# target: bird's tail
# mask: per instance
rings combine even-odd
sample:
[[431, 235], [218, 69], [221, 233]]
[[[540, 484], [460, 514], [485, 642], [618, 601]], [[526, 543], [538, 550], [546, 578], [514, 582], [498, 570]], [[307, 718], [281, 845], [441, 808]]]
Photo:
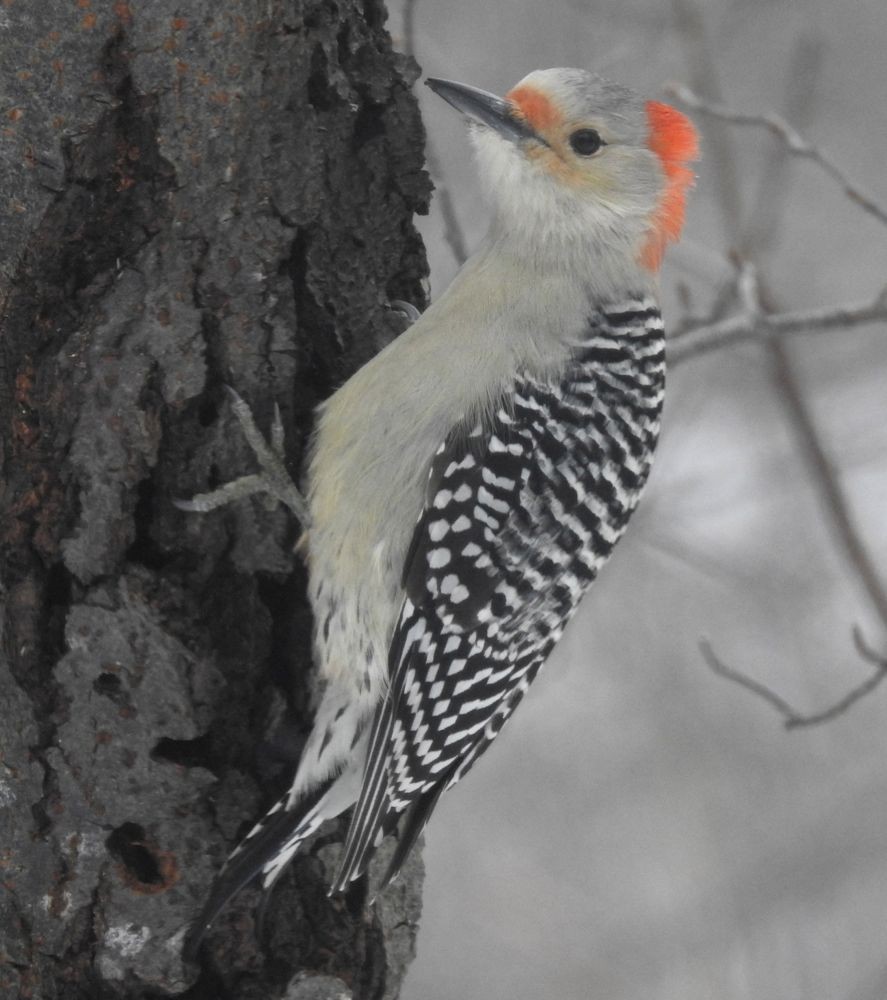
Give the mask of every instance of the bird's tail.
[[314, 791], [294, 804], [290, 803], [291, 793], [287, 791], [253, 828], [231, 854], [217, 878], [206, 902], [186, 935], [183, 954], [187, 961], [195, 961], [202, 939], [228, 900], [259, 875], [263, 889], [269, 892], [303, 842], [317, 831], [323, 822], [338, 815], [354, 803], [360, 787], [360, 768], [347, 767], [339, 776], [328, 780]]

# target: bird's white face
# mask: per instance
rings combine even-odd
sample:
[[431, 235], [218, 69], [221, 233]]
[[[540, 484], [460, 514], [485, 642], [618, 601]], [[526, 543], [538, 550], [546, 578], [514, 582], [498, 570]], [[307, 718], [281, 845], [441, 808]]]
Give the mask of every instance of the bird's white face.
[[[685, 191], [694, 176], [685, 164], [696, 156], [696, 133], [691, 123], [677, 111], [657, 102], [646, 102], [629, 90], [581, 70], [553, 69], [531, 72], [501, 100], [469, 90], [465, 101], [432, 83], [444, 97], [468, 114], [472, 122], [471, 137], [479, 158], [481, 176], [497, 208], [501, 228], [538, 242], [555, 236], [572, 244], [600, 238], [630, 243], [636, 261], [651, 270], [658, 269], [666, 242], [678, 237], [682, 223]], [[484, 95], [492, 102], [482, 107]]]

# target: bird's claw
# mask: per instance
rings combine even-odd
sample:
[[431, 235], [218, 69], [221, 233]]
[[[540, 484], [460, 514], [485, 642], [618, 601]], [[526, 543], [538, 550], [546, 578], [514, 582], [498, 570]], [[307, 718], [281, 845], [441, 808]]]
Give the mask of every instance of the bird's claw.
[[395, 299], [390, 301], [390, 306], [393, 310], [401, 313], [407, 320], [409, 324], [415, 323], [420, 318], [421, 314], [419, 310], [412, 304], [403, 300]]
[[233, 412], [260, 466], [261, 472], [247, 475], [227, 483], [210, 492], [198, 494], [189, 499], [173, 499], [173, 503], [178, 509], [188, 512], [204, 513], [251, 495], [266, 494], [288, 507], [299, 521], [303, 531], [308, 529], [309, 515], [308, 504], [285, 468], [284, 430], [279, 406], [275, 403], [269, 443], [256, 425], [251, 409], [245, 401], [231, 386], [225, 385]]

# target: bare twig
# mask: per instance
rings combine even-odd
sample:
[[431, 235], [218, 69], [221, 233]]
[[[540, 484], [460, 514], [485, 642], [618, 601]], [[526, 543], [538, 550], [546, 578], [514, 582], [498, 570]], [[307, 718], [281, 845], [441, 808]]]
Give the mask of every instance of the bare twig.
[[415, 58], [416, 45], [415, 44], [415, 8], [418, 0], [404, 0], [403, 13], [403, 46], [405, 54], [409, 55]]
[[[744, 230], [746, 236], [737, 238], [737, 251], [730, 255], [737, 272], [705, 322], [688, 323], [671, 340], [670, 357], [673, 364], [745, 340], [770, 340], [780, 335], [846, 328], [887, 319], [887, 287], [872, 301], [809, 311], [783, 312], [773, 308], [772, 295], [765, 316], [756, 303], [750, 304], [741, 286], [751, 264], [758, 265], [762, 250], [761, 241], [774, 231], [787, 200], [777, 196], [784, 183], [787, 157], [772, 157], [766, 173], [767, 187], [754, 198], [752, 215], [743, 227], [743, 205], [734, 191], [728, 198], [723, 190], [719, 201], [728, 233], [735, 234]], [[808, 84], [820, 62], [821, 45], [815, 38], [801, 39], [791, 59], [788, 107], [793, 118], [803, 121], [809, 116], [813, 88]], [[726, 116], [714, 115], [720, 127], [713, 128], [713, 172], [719, 177], [724, 170], [732, 171], [736, 160], [726, 125], [732, 120], [732, 112]], [[688, 48], [688, 59], [698, 89], [703, 88], [716, 98], [719, 92], [716, 69], [695, 45]], [[721, 109], [721, 105], [704, 99], [690, 88], [673, 85], [670, 90], [680, 98], [689, 95], [693, 100], [693, 107]], [[738, 298], [744, 309], [726, 317], [722, 314], [725, 303]], [[676, 0], [684, 23], [690, 17], [683, 8], [694, 9], [688, 0]], [[700, 16], [698, 10], [689, 21]]]
[[831, 525], [848, 561], [878, 614], [883, 625], [887, 628], [887, 592], [857, 525], [837, 472], [821, 440], [811, 411], [795, 376], [783, 342], [775, 339], [768, 342], [775, 380], [807, 464], [814, 479]]
[[[738, 259], [735, 286], [742, 312], [755, 330], [768, 333], [763, 338], [781, 400], [837, 538], [851, 567], [860, 581], [883, 623], [887, 627], [887, 593], [855, 523], [850, 505], [820, 437], [812, 414], [795, 374], [786, 343], [772, 334], [774, 327], [767, 325], [770, 320], [776, 323], [774, 298], [759, 279], [754, 261], [761, 251], [753, 235], [762, 232], [759, 225], [763, 212], [773, 212], [785, 199], [778, 199], [768, 208], [766, 199], [758, 198], [746, 231], [752, 235], [745, 250], [747, 257]], [[794, 56], [787, 107], [793, 118], [803, 122], [809, 115], [814, 88], [808, 85], [818, 61], [819, 47], [801, 41]], [[779, 189], [786, 174], [787, 157], [783, 156], [767, 171], [775, 190]], [[887, 288], [874, 303], [887, 319]], [[848, 317], [844, 314], [840, 325], [846, 328]], [[803, 89], [797, 85], [796, 80], [805, 80]]]
[[800, 134], [781, 116], [775, 113], [754, 114], [737, 112], [723, 105], [705, 100], [684, 84], [672, 83], [665, 88], [673, 97], [687, 107], [713, 118], [739, 126], [766, 128], [782, 140], [789, 154], [810, 160], [815, 163], [843, 188], [845, 195], [882, 223], [887, 225], [887, 210], [860, 189], [834, 161], [830, 156]]
[[467, 259], [468, 253], [464, 236], [449, 189], [441, 179], [442, 173], [436, 154], [430, 143], [426, 141], [426, 163], [435, 185], [436, 196], [444, 225], [444, 238], [456, 261], [461, 266]]
[[870, 693], [887, 678], [887, 657], [880, 656], [868, 646], [859, 629], [855, 627], [853, 631], [854, 642], [861, 656], [876, 666], [871, 675], [830, 706], [815, 713], [804, 714], [795, 709], [788, 701], [769, 687], [746, 674], [725, 664], [715, 653], [710, 643], [704, 639], [700, 641], [700, 651], [713, 672], [748, 690], [775, 709], [782, 717], [786, 729], [804, 728], [829, 722], [843, 714], [858, 701]]
[[[449, 189], [442, 180], [443, 172], [430, 139], [426, 138], [426, 163], [428, 171], [434, 182], [437, 203], [440, 210], [444, 229], [444, 239], [451, 251], [456, 262], [461, 266], [467, 259], [468, 253], [463, 231]], [[404, 0], [403, 15], [404, 54], [416, 57], [415, 36], [415, 8], [418, 0]]]
[[[779, 115], [743, 115], [720, 105], [715, 65], [691, 49], [688, 61], [695, 69], [696, 86], [715, 100], [706, 100], [688, 87], [673, 84], [669, 92], [682, 103], [715, 119], [713, 134], [716, 172], [735, 167], [727, 124], [770, 128], [782, 141], [783, 156], [770, 155], [767, 198], [757, 197], [749, 217], [745, 219], [740, 196], [721, 197], [720, 202], [728, 234], [735, 233], [736, 273], [733, 283], [718, 296], [709, 322], [687, 330], [672, 340], [671, 360], [683, 360], [739, 340], [758, 339], [764, 343], [788, 416], [845, 556], [883, 621], [887, 626], [887, 595], [856, 526], [835, 469], [830, 462], [795, 374], [783, 334], [851, 326], [887, 319], [887, 287], [872, 302], [802, 313], [781, 312], [772, 294], [758, 278], [757, 264], [769, 237], [774, 234], [786, 200], [777, 194], [785, 182], [789, 154], [810, 159], [841, 185], [847, 195], [880, 221], [887, 223], [887, 212], [853, 185], [843, 171]], [[887, 660], [868, 655], [879, 667], [873, 675], [830, 708], [808, 716], [801, 715], [776, 692], [719, 661], [708, 643], [704, 643], [701, 651], [713, 669], [761, 697], [781, 713], [788, 728], [830, 721], [873, 690], [887, 673]], [[792, 118], [802, 123], [810, 114], [814, 89], [808, 84], [820, 62], [821, 46], [815, 39], [801, 40], [793, 55], [786, 109]], [[723, 309], [731, 300], [739, 305], [737, 314], [723, 318]], [[694, 9], [690, 0], [675, 0], [679, 10]]]
[[714, 673], [731, 681], [750, 691], [775, 708], [786, 720], [796, 718], [798, 714], [787, 701], [770, 688], [745, 674], [728, 666], [716, 655], [710, 642], [706, 639], [701, 639], [699, 643], [700, 652]]
[[[887, 593], [854, 518], [850, 503], [817, 428], [812, 408], [808, 404], [794, 369], [787, 342], [778, 338], [771, 338], [765, 343], [778, 393], [820, 496], [833, 531], [851, 567], [860, 581], [882, 622], [887, 628]], [[821, 46], [802, 43], [798, 46], [789, 80], [786, 109], [789, 116], [803, 127], [810, 117], [816, 88], [812, 85], [821, 62]], [[766, 312], [776, 311], [772, 296], [764, 286], [762, 301]], [[776, 171], [778, 177], [786, 178], [788, 157], [781, 155], [781, 169]], [[753, 214], [754, 230], [761, 212], [768, 210], [762, 198], [757, 212]], [[750, 249], [756, 253], [758, 249], [752, 242]]]
[[[737, 252], [744, 257], [753, 254], [758, 260], [776, 246], [790, 200], [790, 186], [792, 178], [792, 160], [780, 142], [770, 142], [762, 152], [761, 168], [758, 172], [758, 184], [748, 203], [751, 207], [736, 246]], [[786, 92], [783, 109], [785, 117], [800, 130], [808, 128], [813, 118], [813, 112], [820, 93], [818, 82], [822, 77], [826, 45], [822, 36], [816, 32], [799, 36], [789, 55], [786, 68]]]
[[[673, 0], [675, 25], [682, 42], [692, 86], [687, 88], [692, 93], [697, 90], [716, 102], [720, 101], [720, 82], [716, 57], [717, 47], [708, 36], [703, 5], [693, 0]], [[711, 174], [716, 193], [716, 203], [720, 206], [725, 238], [730, 245], [735, 238], [737, 221], [742, 217], [742, 188], [729, 132], [725, 129], [713, 129], [706, 137], [708, 144], [707, 152], [709, 163], [714, 165]]]
[[761, 340], [790, 334], [820, 332], [837, 328], [850, 328], [870, 323], [887, 321], [887, 286], [874, 300], [860, 303], [851, 303], [829, 308], [802, 310], [770, 314], [738, 313], [719, 321], [694, 327], [670, 338], [670, 361], [672, 365], [742, 341]]
[[883, 669], [887, 667], [887, 656], [882, 655], [869, 644], [858, 625], [854, 625], [852, 631], [853, 640], [857, 651], [864, 660]]

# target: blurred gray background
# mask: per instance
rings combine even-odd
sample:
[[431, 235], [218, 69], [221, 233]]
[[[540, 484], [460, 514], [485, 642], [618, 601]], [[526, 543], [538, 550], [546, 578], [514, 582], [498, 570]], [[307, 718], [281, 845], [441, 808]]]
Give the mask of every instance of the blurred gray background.
[[[671, 373], [663, 438], [650, 488], [630, 529], [517, 716], [469, 779], [444, 798], [426, 835], [428, 876], [418, 958], [407, 979], [405, 1000], [592, 998], [606, 1000], [885, 1000], [887, 988], [887, 683], [828, 725], [788, 732], [771, 706], [710, 671], [698, 647], [706, 635], [722, 659], [774, 688], [802, 713], [827, 707], [872, 672], [853, 647], [850, 628], [858, 623], [871, 644], [887, 653], [887, 631], [844, 553], [793, 426], [770, 356], [760, 345], [748, 344], [682, 363]], [[391, 5], [391, 31], [402, 48], [410, 40], [424, 72], [503, 93], [528, 71], [549, 66], [587, 66], [657, 98], [668, 80], [719, 89], [723, 103], [748, 112], [797, 111], [799, 126], [883, 205], [887, 200], [887, 7], [883, 0], [661, 3], [644, 0], [484, 0], [418, 0], [411, 35], [398, 2]], [[746, 221], [763, 198], [754, 247], [762, 276], [780, 309], [825, 307], [872, 298], [887, 281], [887, 229], [846, 199], [839, 187], [808, 163], [793, 161], [781, 181], [767, 132], [728, 127], [729, 157], [716, 149], [718, 125], [696, 114], [704, 151], [683, 242], [666, 258], [663, 279], [666, 318], [673, 329], [690, 313], [704, 315], [730, 274], [727, 253], [738, 245], [736, 215], [724, 210], [724, 170], [732, 171]], [[887, 579], [887, 327], [883, 324], [792, 337], [787, 344], [791, 366], [871, 560]], [[417, 86], [434, 152], [470, 249], [478, 244], [487, 221], [461, 122], [427, 87]], [[457, 268], [436, 206], [422, 225], [432, 267], [432, 294], [442, 291]]]

